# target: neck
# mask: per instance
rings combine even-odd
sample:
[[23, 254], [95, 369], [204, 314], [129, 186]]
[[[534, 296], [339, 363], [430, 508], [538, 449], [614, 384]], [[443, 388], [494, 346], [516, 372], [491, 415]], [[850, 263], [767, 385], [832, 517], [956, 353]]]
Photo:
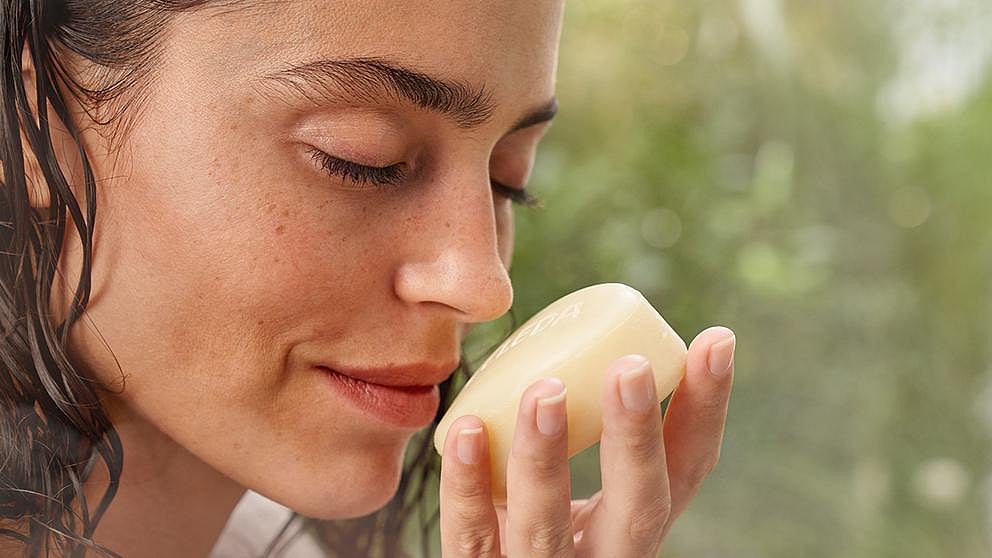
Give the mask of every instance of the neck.
[[[124, 464], [117, 492], [100, 521], [94, 536], [94, 541], [127, 558], [162, 556], [207, 557], [212, 549], [245, 489], [207, 464], [128, 408], [111, 404], [108, 409], [123, 446]], [[96, 509], [109, 483], [109, 475], [99, 460], [85, 486], [87, 502], [91, 510]]]

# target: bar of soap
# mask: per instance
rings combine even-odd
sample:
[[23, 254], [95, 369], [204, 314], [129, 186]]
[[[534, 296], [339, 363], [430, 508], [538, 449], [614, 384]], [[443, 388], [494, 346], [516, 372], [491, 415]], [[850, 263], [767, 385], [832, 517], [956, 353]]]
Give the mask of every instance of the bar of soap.
[[673, 391], [685, 373], [687, 348], [685, 343], [643, 296], [640, 292], [624, 284], [606, 283], [584, 288], [560, 298], [532, 317], [505, 340], [470, 378], [442, 418], [434, 434], [434, 444], [437, 451], [443, 453], [445, 437], [452, 422], [460, 416], [476, 415], [485, 422], [489, 437], [492, 497], [495, 503], [504, 503], [506, 498], [506, 466], [516, 424], [518, 406], [524, 390], [539, 378], [555, 375], [565, 383], [568, 421], [568, 457], [572, 456], [598, 442], [602, 433], [602, 400], [606, 369], [615, 359], [634, 353], [646, 356], [654, 369], [659, 404]]

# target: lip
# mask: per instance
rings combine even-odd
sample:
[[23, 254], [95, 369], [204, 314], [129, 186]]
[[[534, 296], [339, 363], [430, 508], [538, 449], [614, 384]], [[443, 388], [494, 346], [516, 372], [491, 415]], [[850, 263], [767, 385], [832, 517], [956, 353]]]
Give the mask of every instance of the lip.
[[363, 411], [375, 416], [385, 423], [396, 427], [420, 429], [430, 424], [436, 415], [440, 404], [440, 394], [438, 386], [434, 384], [424, 385], [387, 385], [368, 381], [362, 378], [357, 378], [330, 368], [319, 366], [317, 368], [328, 379], [328, 383], [335, 392]]
[[415, 387], [425, 388], [439, 384], [449, 378], [457, 368], [460, 362], [436, 364], [423, 362], [376, 368], [350, 368], [334, 364], [321, 364], [317, 367], [332, 370], [340, 374], [369, 383], [392, 387], [408, 388]]

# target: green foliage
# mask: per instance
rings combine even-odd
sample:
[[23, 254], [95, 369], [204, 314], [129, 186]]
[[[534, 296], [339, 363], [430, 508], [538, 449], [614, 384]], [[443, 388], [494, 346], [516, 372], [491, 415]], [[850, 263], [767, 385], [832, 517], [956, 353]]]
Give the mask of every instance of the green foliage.
[[[840, 0], [830, 2], [617, 0], [568, 4], [559, 73], [560, 114], [541, 149], [531, 186], [546, 202], [546, 209], [518, 209], [518, 241], [512, 272], [519, 323], [562, 294], [593, 283], [619, 280], [640, 289], [687, 341], [707, 325], [726, 324], [738, 332], [737, 377], [720, 465], [668, 538], [666, 557], [989, 557], [989, 472], [989, 285], [992, 245], [992, 80], [959, 103], [906, 120], [887, 119], [886, 91], [899, 71], [903, 46], [894, 37], [901, 20], [895, 3]], [[573, 493], [582, 498], [599, 488], [596, 449], [574, 459]], [[479, 329], [490, 345], [506, 326]]]

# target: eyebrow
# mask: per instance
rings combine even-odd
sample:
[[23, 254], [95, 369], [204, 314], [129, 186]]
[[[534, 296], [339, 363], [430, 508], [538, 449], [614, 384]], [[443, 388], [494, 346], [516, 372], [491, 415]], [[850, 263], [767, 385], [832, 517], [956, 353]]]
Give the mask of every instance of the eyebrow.
[[[272, 94], [266, 89], [273, 85], [295, 91], [317, 106], [326, 103], [378, 103], [385, 96], [410, 102], [421, 108], [444, 115], [461, 128], [474, 129], [490, 122], [497, 107], [491, 93], [484, 85], [476, 87], [463, 82], [445, 80], [378, 58], [349, 58], [345, 59], [322, 59], [289, 66], [265, 75], [257, 82], [263, 94]], [[519, 118], [511, 128], [511, 132], [549, 121], [557, 114], [557, 100], [553, 98]]]

